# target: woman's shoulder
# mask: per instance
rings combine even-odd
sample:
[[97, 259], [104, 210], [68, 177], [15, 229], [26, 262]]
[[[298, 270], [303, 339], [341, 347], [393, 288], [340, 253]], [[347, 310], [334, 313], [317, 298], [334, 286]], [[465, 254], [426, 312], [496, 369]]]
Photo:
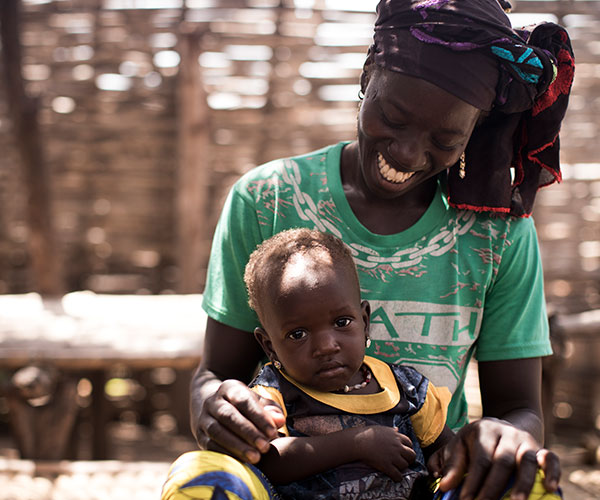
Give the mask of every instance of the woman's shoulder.
[[506, 229], [506, 232], [514, 236], [523, 235], [535, 235], [535, 222], [533, 216], [521, 217], [505, 214], [500, 214], [485, 212], [478, 212], [478, 216], [484, 223], [487, 222], [497, 227], [502, 227]]
[[342, 149], [346, 142], [340, 142], [340, 143], [329, 145], [313, 151], [299, 155], [275, 159], [251, 169], [241, 176], [235, 184], [236, 187], [245, 186], [251, 183], [263, 182], [275, 176], [286, 179], [292, 179], [298, 176], [297, 169], [307, 170], [327, 168], [333, 157], [339, 157]]
[[485, 233], [492, 239], [499, 237], [503, 239], [509, 238], [532, 237], [536, 236], [535, 222], [533, 217], [518, 217], [507, 214], [490, 211], [477, 211], [454, 209], [457, 214], [457, 219], [467, 220], [471, 218], [472, 224], [471, 234], [474, 232]]

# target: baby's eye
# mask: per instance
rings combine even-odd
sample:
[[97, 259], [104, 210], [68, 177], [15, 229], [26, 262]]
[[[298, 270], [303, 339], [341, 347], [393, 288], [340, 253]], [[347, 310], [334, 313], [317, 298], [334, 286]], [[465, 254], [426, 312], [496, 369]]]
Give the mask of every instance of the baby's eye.
[[342, 328], [347, 326], [351, 323], [351, 319], [346, 317], [342, 317], [344, 318], [340, 318], [336, 319], [335, 323], [336, 327], [338, 327]]
[[288, 337], [293, 340], [300, 340], [304, 338], [307, 334], [305, 330], [297, 329], [299, 330], [294, 330], [288, 333]]

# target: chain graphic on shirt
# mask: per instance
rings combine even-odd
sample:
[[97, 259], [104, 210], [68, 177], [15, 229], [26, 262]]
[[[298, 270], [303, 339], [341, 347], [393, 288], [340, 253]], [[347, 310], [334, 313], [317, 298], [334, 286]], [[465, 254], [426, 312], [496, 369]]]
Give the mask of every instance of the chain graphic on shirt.
[[288, 159], [282, 160], [284, 168], [282, 171], [282, 180], [292, 188], [292, 201], [297, 214], [303, 221], [312, 221], [320, 232], [330, 232], [342, 240], [342, 234], [337, 227], [328, 220], [320, 216], [317, 206], [311, 196], [300, 189], [301, 177], [301, 173], [298, 165], [295, 161]]
[[[402, 249], [390, 256], [381, 256], [376, 250], [357, 243], [349, 243], [348, 245], [357, 265], [368, 269], [383, 265], [387, 265], [395, 269], [399, 269], [416, 266], [422, 261], [424, 257], [430, 255], [435, 257], [443, 255], [452, 249], [458, 237], [468, 232], [476, 222], [476, 214], [471, 211], [459, 211], [456, 218], [452, 220], [437, 233], [421, 246], [417, 243], [414, 247]], [[317, 206], [311, 196], [300, 189], [302, 177], [298, 164], [294, 160], [287, 159], [283, 160], [282, 180], [292, 188], [292, 201], [297, 214], [303, 221], [312, 221], [318, 231], [329, 232], [342, 239], [342, 234], [337, 227], [328, 220], [320, 216]]]

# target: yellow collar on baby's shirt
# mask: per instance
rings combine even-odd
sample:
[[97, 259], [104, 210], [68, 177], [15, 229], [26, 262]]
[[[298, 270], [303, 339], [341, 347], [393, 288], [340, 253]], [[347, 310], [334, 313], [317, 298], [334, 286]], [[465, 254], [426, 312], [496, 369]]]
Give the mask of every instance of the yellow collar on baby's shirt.
[[387, 411], [395, 407], [400, 401], [400, 392], [393, 373], [388, 364], [375, 358], [365, 355], [364, 362], [370, 369], [382, 389], [380, 392], [373, 394], [351, 394], [349, 393], [341, 394], [329, 392], [323, 392], [307, 387], [286, 375], [285, 373], [280, 372], [284, 378], [314, 399], [325, 404], [346, 412], [358, 414], [375, 414]]

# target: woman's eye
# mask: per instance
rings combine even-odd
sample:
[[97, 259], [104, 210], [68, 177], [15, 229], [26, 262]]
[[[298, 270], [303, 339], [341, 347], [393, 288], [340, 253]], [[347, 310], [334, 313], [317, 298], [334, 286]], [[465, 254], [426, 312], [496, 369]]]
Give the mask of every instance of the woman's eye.
[[382, 112], [382, 119], [384, 123], [388, 126], [392, 128], [399, 128], [403, 126], [403, 124], [399, 122], [397, 122], [389, 118], [384, 114]]
[[340, 318], [335, 321], [336, 326], [341, 328], [344, 327], [348, 326], [351, 322], [351, 319], [349, 318]]
[[289, 333], [288, 336], [290, 338], [293, 340], [299, 340], [303, 338], [307, 335], [305, 331], [303, 330], [294, 330]]
[[454, 150], [459, 147], [463, 144], [462, 140], [439, 140], [433, 139], [433, 143], [434, 143], [436, 147], [443, 151], [447, 151], [449, 152]]
[[441, 144], [437, 143], [436, 146], [439, 149], [446, 152], [450, 152], [455, 150], [457, 146], [455, 145], [449, 145]]

